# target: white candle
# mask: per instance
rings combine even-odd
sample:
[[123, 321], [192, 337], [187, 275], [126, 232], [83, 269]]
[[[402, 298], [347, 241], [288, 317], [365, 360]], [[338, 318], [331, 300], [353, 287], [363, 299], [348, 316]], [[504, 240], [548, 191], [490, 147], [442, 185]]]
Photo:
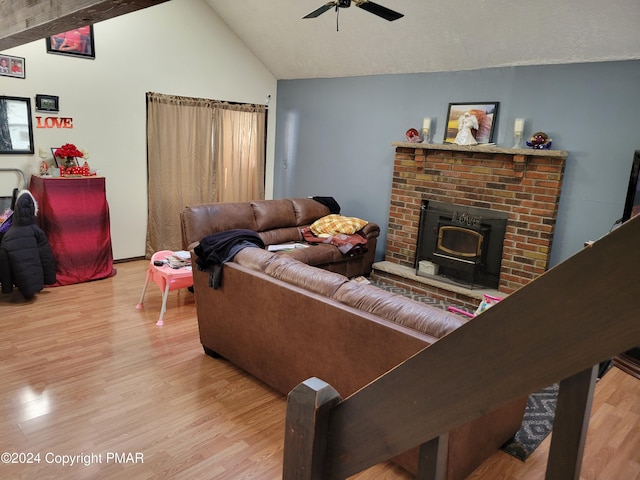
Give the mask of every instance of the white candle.
[[522, 118], [516, 118], [515, 120], [514, 129], [514, 133], [518, 134], [522, 134], [524, 129], [524, 119]]
[[430, 130], [431, 120], [431, 118], [425, 117], [424, 116], [423, 123], [423, 130]]

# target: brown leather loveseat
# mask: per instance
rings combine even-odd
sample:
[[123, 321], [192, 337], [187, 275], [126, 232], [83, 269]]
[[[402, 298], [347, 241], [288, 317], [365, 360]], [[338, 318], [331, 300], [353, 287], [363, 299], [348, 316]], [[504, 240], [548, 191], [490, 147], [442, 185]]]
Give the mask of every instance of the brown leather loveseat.
[[[330, 214], [331, 210], [327, 205], [311, 198], [261, 200], [257, 201], [201, 204], [185, 207], [181, 213], [182, 242], [184, 250], [188, 250], [194, 242], [198, 242], [206, 236], [224, 231], [236, 229], [247, 229], [256, 232], [267, 246], [294, 242], [303, 242], [302, 229], [319, 219]], [[356, 233], [366, 239], [366, 247], [364, 253], [342, 254], [336, 245], [320, 243], [309, 248], [286, 252], [286, 254], [307, 264], [342, 274], [348, 277], [367, 276], [371, 273], [377, 241], [380, 230], [376, 223], [369, 223]]]
[[[317, 377], [329, 383], [345, 398], [427, 346], [470, 321], [445, 311], [369, 285], [350, 280], [347, 276], [308, 265], [290, 256], [254, 247], [248, 247], [239, 251], [232, 260], [224, 264], [221, 285], [216, 289], [210, 288], [208, 273], [194, 267], [193, 274], [200, 339], [206, 353], [216, 358], [224, 358], [286, 395], [298, 384], [311, 377]], [[448, 456], [445, 475], [446, 480], [462, 480], [512, 436], [520, 426], [526, 403], [525, 397], [451, 431], [448, 437]], [[393, 459], [411, 472], [417, 472], [417, 449]], [[250, 225], [223, 215], [225, 225]], [[191, 232], [206, 228], [196, 222], [188, 227]], [[191, 244], [192, 262], [196, 264], [195, 244]], [[229, 214], [229, 210], [222, 207], [217, 210]]]

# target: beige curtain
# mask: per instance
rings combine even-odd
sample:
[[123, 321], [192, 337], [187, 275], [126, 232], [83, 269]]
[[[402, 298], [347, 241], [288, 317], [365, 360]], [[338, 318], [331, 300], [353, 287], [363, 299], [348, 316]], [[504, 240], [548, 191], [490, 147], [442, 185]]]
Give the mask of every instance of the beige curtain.
[[262, 105], [232, 104], [223, 103], [214, 106], [214, 121], [215, 137], [214, 146], [217, 169], [218, 201], [227, 202], [244, 201], [264, 198], [265, 118], [266, 107]]
[[148, 259], [157, 250], [180, 250], [182, 246], [179, 214], [186, 205], [223, 201], [239, 201], [264, 198], [264, 150], [266, 107], [253, 105], [233, 105], [213, 100], [147, 93], [148, 188], [148, 221], [145, 253]]

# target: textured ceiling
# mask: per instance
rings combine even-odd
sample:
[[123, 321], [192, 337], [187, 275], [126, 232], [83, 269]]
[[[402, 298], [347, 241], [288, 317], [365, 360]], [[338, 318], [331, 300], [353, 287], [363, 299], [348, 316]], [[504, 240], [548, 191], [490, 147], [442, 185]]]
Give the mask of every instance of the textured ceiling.
[[640, 0], [540, 0], [536, 1], [486, 0], [375, 0], [379, 4], [405, 14], [404, 18], [389, 22], [352, 5], [339, 13], [339, 31], [336, 31], [336, 13], [333, 9], [312, 20], [300, 18], [322, 5], [327, 0], [205, 0], [278, 79], [290, 79], [465, 70], [503, 66], [555, 64], [640, 59]]

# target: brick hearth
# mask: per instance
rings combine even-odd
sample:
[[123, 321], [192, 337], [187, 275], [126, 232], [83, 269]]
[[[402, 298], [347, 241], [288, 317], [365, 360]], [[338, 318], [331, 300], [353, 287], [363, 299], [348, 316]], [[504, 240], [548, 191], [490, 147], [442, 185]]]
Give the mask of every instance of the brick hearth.
[[[504, 245], [498, 290], [506, 295], [520, 288], [547, 270], [554, 228], [556, 220], [567, 152], [554, 150], [512, 149], [489, 146], [462, 146], [447, 144], [392, 143], [396, 148], [387, 237], [385, 264], [394, 264], [401, 269], [414, 269], [420, 211], [423, 199], [432, 200], [501, 211], [508, 214], [508, 224]], [[406, 287], [408, 282], [398, 279], [399, 285]]]

